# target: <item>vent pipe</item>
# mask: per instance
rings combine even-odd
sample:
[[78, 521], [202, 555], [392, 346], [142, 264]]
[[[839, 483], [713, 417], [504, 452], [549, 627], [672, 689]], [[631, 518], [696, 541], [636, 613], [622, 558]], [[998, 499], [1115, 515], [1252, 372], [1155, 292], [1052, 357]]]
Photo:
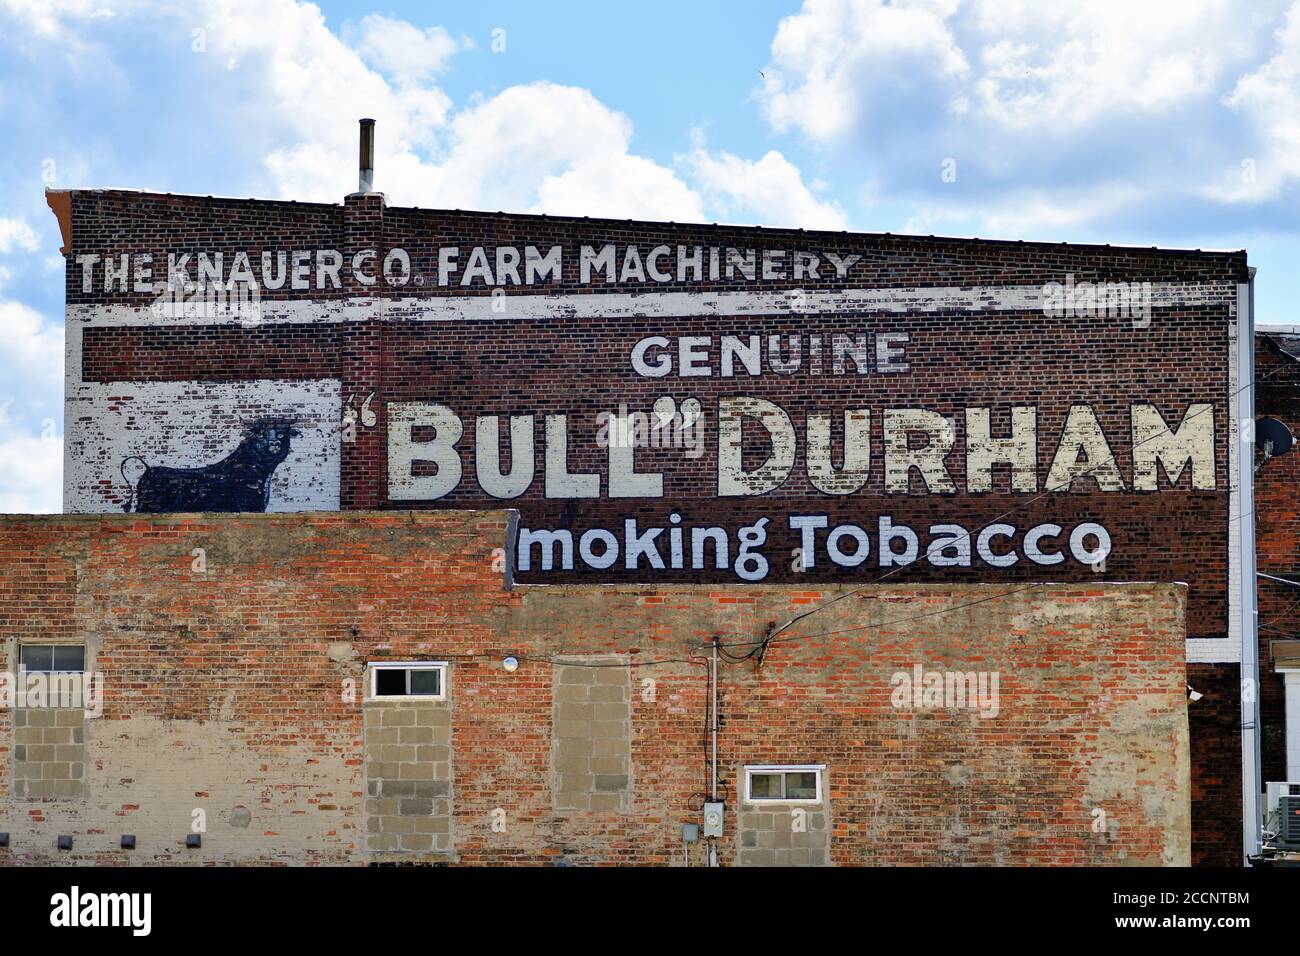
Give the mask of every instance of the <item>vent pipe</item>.
[[375, 120], [371, 118], [362, 118], [360, 122], [360, 138], [359, 177], [358, 192], [367, 193], [373, 192], [374, 169], [374, 138]]

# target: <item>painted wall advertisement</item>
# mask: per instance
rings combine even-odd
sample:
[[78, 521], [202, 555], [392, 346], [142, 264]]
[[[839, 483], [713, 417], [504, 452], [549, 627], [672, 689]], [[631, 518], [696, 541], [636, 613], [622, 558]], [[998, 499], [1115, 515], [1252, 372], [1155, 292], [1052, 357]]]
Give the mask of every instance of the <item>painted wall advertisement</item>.
[[[330, 250], [84, 255], [69, 260], [70, 280], [97, 301], [69, 307], [67, 502], [70, 511], [330, 510], [349, 506], [351, 482], [375, 487], [378, 508], [517, 508], [512, 560], [519, 581], [617, 580], [759, 583], [811, 578], [870, 580], [906, 567], [912, 579], [1086, 580], [1095, 573], [1181, 581], [1206, 554], [1222, 562], [1227, 522], [1229, 286], [1223, 283], [1079, 280], [1044, 272], [1038, 281], [972, 285], [880, 284], [867, 251], [693, 245], [541, 242], [341, 252]], [[364, 327], [379, 359], [363, 362], [347, 343]]]

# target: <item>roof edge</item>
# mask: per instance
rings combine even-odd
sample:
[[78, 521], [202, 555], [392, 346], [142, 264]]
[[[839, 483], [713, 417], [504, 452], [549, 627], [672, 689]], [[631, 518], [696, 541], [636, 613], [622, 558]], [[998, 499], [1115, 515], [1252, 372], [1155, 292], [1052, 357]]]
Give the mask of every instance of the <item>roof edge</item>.
[[59, 251], [65, 257], [69, 254], [72, 244], [71, 190], [56, 190], [46, 187], [45, 192], [45, 197], [47, 204], [57, 219], [63, 244]]

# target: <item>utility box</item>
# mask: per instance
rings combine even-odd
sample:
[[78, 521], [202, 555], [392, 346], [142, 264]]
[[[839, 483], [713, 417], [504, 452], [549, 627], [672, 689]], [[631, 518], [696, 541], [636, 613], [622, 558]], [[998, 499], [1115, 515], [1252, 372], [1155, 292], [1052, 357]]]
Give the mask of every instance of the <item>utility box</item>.
[[703, 807], [704, 821], [704, 837], [721, 838], [724, 834], [723, 826], [724, 816], [724, 804], [720, 802], [706, 802]]

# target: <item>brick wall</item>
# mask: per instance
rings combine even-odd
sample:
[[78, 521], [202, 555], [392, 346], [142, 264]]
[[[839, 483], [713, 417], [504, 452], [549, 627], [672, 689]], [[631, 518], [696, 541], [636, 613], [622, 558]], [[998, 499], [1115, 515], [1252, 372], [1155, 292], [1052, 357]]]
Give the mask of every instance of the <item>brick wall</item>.
[[[247, 422], [265, 414], [293, 418], [301, 434], [271, 480], [268, 511], [518, 507], [523, 527], [572, 529], [576, 542], [583, 529], [664, 526], [737, 528], [767, 519], [768, 582], [858, 585], [889, 573], [891, 582], [957, 584], [1098, 580], [1085, 561], [1042, 566], [1024, 558], [1022, 536], [1006, 543], [1022, 553], [1013, 567], [934, 567], [923, 560], [885, 571], [875, 549], [861, 566], [801, 568], [801, 536], [785, 525], [788, 515], [825, 513], [829, 524], [859, 523], [876, 545], [880, 516], [910, 527], [955, 524], [972, 531], [1001, 514], [1022, 533], [1033, 524], [1103, 522], [1113, 540], [1104, 578], [1188, 584], [1187, 633], [1214, 682], [1237, 667], [1222, 660], [1227, 614], [1231, 338], [1237, 283], [1246, 280], [1246, 254], [761, 229], [393, 208], [376, 196], [352, 196], [339, 206], [81, 190], [72, 195], [67, 282], [69, 360], [65, 482], [67, 511], [114, 511], [133, 504], [125, 458], [190, 467], [213, 463], [232, 450]], [[1034, 465], [1041, 489], [1066, 417], [1077, 403], [1092, 408], [1113, 449], [1126, 491], [1102, 492], [1087, 478], [1063, 495], [1014, 491], [1009, 466], [993, 465], [990, 491], [967, 491], [966, 459], [959, 450], [945, 459], [958, 493], [925, 495], [919, 475], [911, 475], [907, 494], [884, 490], [883, 409], [924, 406], [950, 418], [959, 447], [967, 441], [965, 409], [988, 406], [993, 436], [1010, 433], [1013, 406], [1033, 406], [1039, 429]], [[261, 322], [158, 321], [147, 312], [155, 297], [130, 287], [108, 295], [97, 270], [87, 291], [77, 255], [151, 255], [158, 280], [169, 254], [268, 255], [323, 248], [351, 257], [374, 249], [373, 268], [394, 248], [410, 250], [410, 282], [366, 285], [346, 268], [339, 288], [265, 289]], [[649, 335], [803, 336], [864, 335], [907, 334], [908, 374], [810, 375], [811, 356], [797, 374], [647, 379], [628, 370], [633, 344]], [[821, 257], [820, 276], [706, 278], [698, 282], [582, 282], [579, 248], [608, 244], [695, 249], [816, 250]], [[706, 413], [702, 456], [686, 458], [679, 449], [638, 448], [636, 469], [664, 473], [662, 498], [608, 498], [608, 454], [592, 440], [600, 412], [647, 409], [664, 395], [700, 400]], [[717, 403], [738, 394], [771, 401], [791, 416], [801, 448], [789, 479], [765, 495], [719, 499]], [[453, 406], [465, 429], [457, 450], [464, 481], [438, 500], [394, 501], [389, 493], [390, 404], [430, 402]], [[1158, 492], [1134, 492], [1131, 408], [1148, 401], [1173, 425], [1192, 403], [1208, 403], [1214, 422], [1214, 489], [1193, 488], [1190, 468], [1174, 483], [1160, 471]], [[1197, 860], [1235, 864], [1241, 796], [1229, 785], [1240, 764], [1237, 727], [1192, 717]], [[844, 462], [844, 408], [870, 408], [871, 473], [858, 493], [835, 497], [818, 492], [804, 466], [809, 416], [829, 415], [831, 462]], [[471, 247], [564, 248], [560, 276], [531, 286], [439, 283], [438, 249], [457, 246], [463, 271]], [[1045, 318], [1036, 291], [1069, 275], [1077, 281], [1153, 282], [1152, 320]], [[476, 480], [476, 415], [497, 415], [502, 472], [515, 467], [507, 416], [534, 415], [534, 481], [518, 498], [492, 498]], [[546, 497], [543, 417], [554, 412], [569, 420], [568, 469], [601, 477], [597, 499]], [[520, 573], [522, 581], [580, 584], [598, 580], [738, 584], [733, 567], [595, 570], [580, 563], [573, 572]], [[1266, 768], [1277, 750], [1276, 687], [1264, 682]], [[750, 467], [765, 455], [765, 437], [747, 420], [742, 433]], [[862, 257], [843, 278], [827, 265], [830, 255]], [[835, 297], [856, 290], [876, 297], [853, 307]]]
[[[1300, 589], [1261, 578], [1258, 588], [1261, 740], [1261, 769], [1263, 782], [1287, 780], [1285, 759], [1286, 745], [1283, 679], [1273, 668], [1271, 645], [1276, 641], [1300, 639]], [[1300, 448], [1263, 463], [1255, 479], [1257, 556], [1258, 570], [1278, 577], [1300, 580], [1300, 502], [1295, 491], [1300, 485]], [[1258, 386], [1256, 396], [1256, 415], [1276, 417], [1287, 424], [1295, 434], [1300, 432], [1300, 362], [1291, 356], [1300, 352], [1300, 336], [1262, 336], [1257, 337], [1256, 357]]]
[[[195, 863], [251, 861], [340, 864], [409, 860], [470, 863], [679, 864], [681, 823], [699, 821], [707, 778], [707, 676], [699, 643], [721, 633], [738, 657], [769, 627], [841, 592], [833, 588], [669, 586], [504, 588], [498, 554], [509, 523], [504, 512], [385, 512], [325, 515], [87, 516], [0, 519], [0, 637], [11, 657], [22, 640], [87, 641], [104, 689], [102, 716], [85, 719], [85, 791], [75, 800], [34, 800], [16, 790], [13, 712], [0, 710], [0, 828], [12, 834], [0, 862]], [[1185, 589], [1174, 585], [1046, 585], [1012, 593], [996, 585], [875, 585], [787, 630], [762, 659], [720, 665], [719, 772], [727, 813], [722, 862], [769, 862], [762, 853], [740, 861], [748, 832], [758, 850], [787, 848], [800, 863], [1188, 863], [1188, 755], [1183, 660]], [[826, 801], [797, 833], [789, 806], [737, 818], [739, 776], [746, 764], [825, 764]], [[916, 667], [1000, 674], [998, 713], [895, 706], [895, 679]], [[365, 703], [365, 662], [448, 661], [446, 702]], [[594, 747], [586, 767], [560, 763], [574, 741]], [[196, 819], [205, 827], [202, 848], [183, 846]], [[595, 765], [602, 741], [620, 765]], [[136, 851], [117, 849], [122, 832], [138, 836]], [[53, 849], [59, 833], [75, 838], [71, 852]], [[596, 710], [602, 703], [622, 708], [626, 721]], [[520, 659], [513, 674], [500, 664], [507, 653]]]
[[[788, 515], [825, 513], [829, 523], [858, 522], [874, 536], [879, 513], [910, 527], [955, 524], [972, 528], [1002, 514], [1021, 534], [1034, 524], [1102, 522], [1113, 540], [1107, 573], [1122, 580], [1181, 580], [1190, 584], [1189, 635], [1213, 639], [1225, 634], [1229, 330], [1246, 256], [1222, 253], [718, 227], [390, 208], [377, 196], [355, 196], [338, 206], [81, 190], [73, 194], [68, 272], [69, 428], [66, 511], [109, 511], [132, 505], [125, 458], [190, 467], [215, 462], [238, 441], [241, 425], [261, 413], [295, 418], [302, 434], [274, 476], [269, 510], [501, 507], [477, 481], [477, 416], [496, 415], [503, 472], [515, 466], [506, 417], [532, 414], [534, 479], [509, 505], [520, 509], [525, 527], [622, 530], [626, 520], [663, 527], [675, 513], [682, 527], [739, 527], [767, 519], [768, 581], [794, 580], [801, 535], [786, 524]], [[950, 419], [959, 450], [967, 440], [964, 410], [988, 407], [994, 437], [1010, 432], [1012, 405], [1033, 408], [1039, 430], [1033, 468], [1041, 491], [1070, 407], [1084, 404], [1098, 417], [1126, 487], [1133, 484], [1131, 403], [1151, 403], [1174, 425], [1193, 403], [1208, 403], [1215, 424], [1213, 489], [1193, 489], [1190, 468], [1173, 484], [1162, 471], [1159, 492], [1101, 491], [1092, 478], [1045, 497], [1012, 489], [1010, 468], [994, 464], [989, 491], [967, 492], [966, 458], [958, 449], [944, 461], [958, 493], [926, 494], [919, 474], [911, 474], [907, 493], [885, 492], [882, 462], [884, 409], [924, 407]], [[127, 287], [106, 293], [96, 266], [87, 291], [77, 256], [150, 255], [158, 283], [170, 255], [259, 256], [333, 248], [347, 260], [365, 250], [408, 249], [412, 278], [401, 286], [363, 285], [346, 269], [339, 288], [265, 290], [261, 324], [150, 318], [153, 296]], [[582, 282], [579, 249], [609, 244], [641, 248], [818, 250], [819, 278], [705, 278], [697, 282]], [[719, 498], [718, 402], [739, 395], [772, 402], [788, 414], [797, 434], [796, 465], [781, 486], [756, 497]], [[623, 406], [646, 413], [663, 396], [700, 401], [704, 412], [702, 455], [688, 458], [680, 448], [638, 448], [635, 468], [665, 474], [662, 496], [611, 497], [598, 417]], [[394, 501], [390, 493], [388, 408], [410, 402], [443, 402], [459, 416], [461, 484], [439, 499]], [[564, 250], [560, 276], [529, 286], [439, 283], [439, 248], [460, 248], [462, 272], [470, 249], [553, 245]], [[868, 408], [872, 471], [851, 496], [822, 495], [807, 475], [805, 426], [811, 414], [829, 415], [831, 462], [844, 461], [843, 413]], [[1045, 318], [1036, 295], [1046, 281], [1152, 282], [1158, 288], [1149, 322], [1110, 318]], [[813, 374], [811, 353], [796, 373], [719, 376], [718, 335], [824, 339], [826, 374]], [[628, 358], [637, 341], [651, 335], [714, 335], [712, 376], [647, 378], [632, 374]], [[907, 335], [905, 374], [830, 374], [833, 335], [865, 336], [872, 354], [876, 333]], [[1010, 568], [909, 566], [909, 581], [1091, 580], [1088, 562], [1041, 565], [1022, 557]], [[546, 491], [544, 415], [567, 416], [569, 471], [600, 477], [597, 498], [565, 497]], [[551, 570], [544, 580], [740, 581], [733, 567], [594, 568], [577, 559], [574, 571]], [[811, 576], [856, 582], [885, 570], [873, 550], [861, 566], [837, 566], [823, 553]], [[750, 467], [761, 460], [766, 439], [749, 420], [742, 429]], [[339, 441], [339, 419], [369, 398], [374, 422], [360, 421]], [[834, 296], [856, 291], [880, 295], [873, 305], [837, 305]], [[861, 258], [843, 278], [828, 265], [831, 255]], [[757, 296], [729, 313], [716, 296]], [[679, 295], [674, 305], [656, 303], [659, 292]], [[483, 314], [456, 312], [477, 301]]]

